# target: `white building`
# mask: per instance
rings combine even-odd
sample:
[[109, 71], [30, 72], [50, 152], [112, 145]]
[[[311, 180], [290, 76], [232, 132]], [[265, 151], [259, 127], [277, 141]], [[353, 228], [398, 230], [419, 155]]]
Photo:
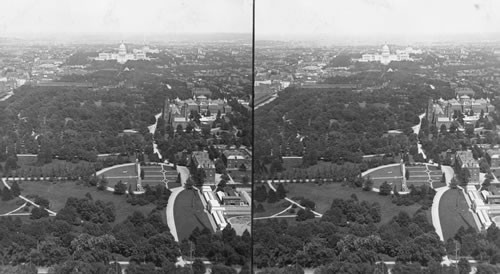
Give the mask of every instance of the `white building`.
[[123, 64], [130, 60], [150, 60], [146, 57], [146, 53], [144, 50], [134, 49], [132, 53], [127, 53], [126, 45], [122, 43], [119, 47], [118, 49], [118, 53], [99, 53], [98, 57], [94, 59], [98, 61], [116, 60], [118, 63]]
[[412, 50], [414, 49], [408, 48], [405, 50], [398, 50], [397, 49], [396, 54], [391, 54], [388, 46], [384, 45], [382, 48], [382, 53], [380, 54], [377, 53], [373, 54], [369, 53], [365, 54], [363, 54], [361, 59], [358, 59], [359, 62], [379, 62], [385, 65], [389, 64], [392, 61], [412, 61], [412, 60], [409, 55], [410, 53], [414, 53], [416, 51]]

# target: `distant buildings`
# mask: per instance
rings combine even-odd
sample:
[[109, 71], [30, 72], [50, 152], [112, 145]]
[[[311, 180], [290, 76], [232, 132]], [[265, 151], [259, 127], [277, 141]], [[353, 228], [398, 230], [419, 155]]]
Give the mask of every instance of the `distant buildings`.
[[217, 99], [212, 100], [203, 95], [200, 95], [194, 99], [180, 100], [181, 99], [169, 100], [167, 99], [164, 104], [163, 117], [167, 124], [176, 129], [179, 124], [185, 129], [187, 125], [192, 119], [190, 116], [192, 112], [205, 115], [200, 118], [200, 122], [203, 124], [207, 124], [211, 125], [216, 118], [216, 116], [220, 111], [221, 116], [232, 112], [232, 108], [225, 100]]
[[474, 94], [471, 89], [462, 89], [460, 88], [455, 91], [457, 98], [446, 100], [441, 99], [434, 101], [430, 100], [427, 112], [427, 116], [428, 120], [431, 124], [435, 124], [438, 129], [439, 130], [443, 124], [448, 129], [455, 120], [457, 112], [464, 114], [464, 123], [474, 124], [480, 119], [481, 111], [485, 117], [491, 112], [495, 111], [495, 107], [491, 103], [489, 99], [475, 99], [468, 96]]
[[414, 60], [410, 57], [410, 54], [417, 54], [422, 52], [420, 51], [416, 51], [411, 48], [408, 48], [404, 50], [397, 50], [395, 54], [391, 54], [388, 46], [384, 45], [382, 48], [381, 54], [375, 53], [367, 53], [363, 54], [361, 59], [358, 59], [359, 62], [379, 62], [385, 65], [389, 64], [392, 61], [410, 61]]
[[98, 57], [94, 59], [98, 61], [116, 60], [118, 63], [123, 64], [130, 60], [149, 60], [146, 55], [146, 50], [150, 51], [149, 50], [149, 47], [144, 47], [144, 49], [142, 50], [135, 49], [134, 48], [133, 53], [127, 53], [126, 45], [122, 43], [119, 47], [118, 52], [119, 53], [99, 53]]

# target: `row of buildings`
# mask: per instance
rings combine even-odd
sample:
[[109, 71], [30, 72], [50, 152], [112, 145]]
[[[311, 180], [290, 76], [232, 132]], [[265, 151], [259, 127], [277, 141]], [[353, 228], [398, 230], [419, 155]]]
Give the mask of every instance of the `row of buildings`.
[[411, 48], [407, 48], [403, 50], [397, 50], [395, 54], [391, 54], [390, 50], [387, 44], [382, 47], [381, 53], [368, 53], [362, 54], [361, 58], [356, 61], [361, 62], [379, 62], [382, 64], [386, 65], [393, 61], [413, 61], [409, 54], [422, 54], [421, 50], [415, 50]]
[[155, 49], [151, 49], [147, 46], [144, 46], [143, 49], [133, 49], [132, 53], [127, 52], [127, 48], [123, 42], [119, 47], [117, 52], [102, 52], [93, 60], [100, 61], [116, 60], [118, 63], [123, 64], [130, 60], [149, 60], [145, 53], [156, 53], [159, 51]]
[[427, 112], [427, 118], [430, 124], [434, 124], [439, 130], [443, 124], [448, 129], [457, 117], [454, 117], [457, 112], [464, 114], [463, 122], [467, 124], [474, 124], [479, 120], [482, 112], [483, 117], [487, 117], [490, 112], [494, 112], [495, 108], [491, 103], [489, 98], [483, 99], [485, 98], [473, 99], [474, 92], [470, 89], [457, 88], [456, 93], [457, 97], [449, 100], [445, 100], [441, 98], [437, 100], [429, 100]]
[[190, 115], [194, 112], [205, 115], [200, 118], [200, 122], [203, 124], [207, 124], [211, 125], [216, 119], [217, 114], [220, 112], [221, 116], [225, 115], [232, 112], [232, 107], [228, 104], [226, 100], [216, 99], [213, 100], [209, 99], [204, 95], [200, 95], [192, 99], [182, 100], [178, 99], [172, 100], [167, 99], [164, 104], [163, 114], [162, 114], [166, 124], [172, 126], [175, 130], [179, 124], [184, 128], [194, 119]]
[[223, 230], [227, 225], [227, 218], [238, 216], [249, 216], [251, 213], [251, 194], [250, 189], [240, 188], [242, 189], [227, 187], [222, 190], [214, 189], [210, 186], [204, 185], [201, 190], [207, 210], [213, 218], [218, 230]]
[[[252, 167], [252, 156], [248, 150], [244, 149], [239, 149], [235, 148], [233, 149], [226, 149], [222, 151], [221, 156], [222, 161], [223, 161], [227, 171], [243, 170], [247, 171], [251, 171]], [[194, 151], [191, 156], [191, 165], [193, 165], [198, 169], [203, 169], [205, 173], [205, 184], [210, 185], [214, 185], [219, 182], [216, 182], [215, 173], [215, 166], [214, 161], [210, 159], [208, 152], [204, 151]]]

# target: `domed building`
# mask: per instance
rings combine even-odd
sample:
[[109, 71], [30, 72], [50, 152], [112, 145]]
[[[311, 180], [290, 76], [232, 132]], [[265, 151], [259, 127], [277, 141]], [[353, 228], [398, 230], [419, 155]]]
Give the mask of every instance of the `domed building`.
[[123, 64], [130, 60], [148, 60], [145, 53], [141, 50], [134, 50], [134, 53], [127, 53], [127, 49], [124, 43], [122, 42], [119, 47], [118, 49], [118, 53], [99, 53], [99, 56], [94, 60], [101, 61], [112, 60], [116, 60], [118, 63]]
[[359, 62], [372, 62], [374, 61], [379, 62], [385, 65], [387, 65], [392, 61], [410, 61], [412, 60], [407, 52], [403, 50], [397, 50], [396, 54], [391, 54], [390, 49], [388, 45], [384, 45], [382, 48], [381, 54], [375, 53], [367, 53], [363, 54], [361, 59], [358, 59]]

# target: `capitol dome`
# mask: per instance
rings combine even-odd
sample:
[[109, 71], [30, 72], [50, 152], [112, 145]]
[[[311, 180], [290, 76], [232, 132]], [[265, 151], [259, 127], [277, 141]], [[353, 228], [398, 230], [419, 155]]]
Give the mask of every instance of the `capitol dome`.
[[119, 54], [126, 54], [126, 47], [123, 42], [119, 47]]
[[382, 53], [390, 53], [390, 51], [388, 45], [384, 45], [382, 49]]

